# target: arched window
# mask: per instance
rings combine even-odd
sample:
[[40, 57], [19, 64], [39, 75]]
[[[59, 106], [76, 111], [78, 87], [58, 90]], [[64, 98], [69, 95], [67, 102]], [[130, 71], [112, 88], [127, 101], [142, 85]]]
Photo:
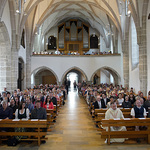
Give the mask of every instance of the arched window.
[[21, 40], [21, 44], [25, 49], [25, 32], [23, 28]]
[[92, 36], [91, 34], [90, 41], [90, 48], [98, 48], [98, 38], [94, 33]]
[[132, 69], [136, 68], [139, 62], [139, 45], [137, 43], [137, 33], [134, 21], [132, 17], [131, 18], [131, 40], [132, 54]]
[[52, 36], [51, 35], [48, 39], [48, 50], [56, 50], [57, 46], [56, 48], [56, 37]]

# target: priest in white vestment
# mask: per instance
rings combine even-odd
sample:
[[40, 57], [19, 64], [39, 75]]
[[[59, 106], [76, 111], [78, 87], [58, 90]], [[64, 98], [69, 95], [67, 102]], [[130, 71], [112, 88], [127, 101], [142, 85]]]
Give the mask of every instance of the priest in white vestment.
[[[116, 102], [111, 102], [110, 104], [110, 108], [106, 111], [105, 115], [105, 119], [123, 119], [124, 117], [122, 112], [118, 107], [117, 109], [117, 105]], [[116, 127], [112, 126], [110, 129], [112, 130], [110, 131], [126, 131], [126, 127], [124, 126], [120, 126]], [[113, 142], [124, 142], [125, 140], [125, 138], [111, 138], [110, 140], [111, 144]], [[105, 129], [108, 130], [108, 128]]]

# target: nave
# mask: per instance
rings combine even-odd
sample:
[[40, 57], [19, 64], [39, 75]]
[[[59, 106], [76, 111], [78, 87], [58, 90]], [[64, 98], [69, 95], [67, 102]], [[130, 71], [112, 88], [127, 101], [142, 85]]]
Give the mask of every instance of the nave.
[[116, 149], [121, 150], [126, 149], [131, 150], [129, 149], [136, 150], [149, 150], [150, 146], [147, 144], [118, 144], [120, 143], [108, 145], [104, 143], [104, 139], [101, 139], [101, 137], [100, 133], [95, 126], [91, 116], [88, 110], [88, 107], [85, 101], [82, 97], [78, 95], [78, 92], [71, 89], [69, 92], [65, 105], [61, 108], [55, 124], [50, 127], [52, 131], [47, 133], [48, 140], [47, 140], [45, 144], [41, 144], [39, 148], [37, 145], [37, 141], [30, 144], [26, 142], [22, 142], [15, 147], [9, 147], [6, 145], [2, 145], [0, 146], [0, 150], [4, 150], [8, 149], [15, 150], [25, 150], [29, 149], [40, 150], [97, 150], [104, 149], [102, 150]]

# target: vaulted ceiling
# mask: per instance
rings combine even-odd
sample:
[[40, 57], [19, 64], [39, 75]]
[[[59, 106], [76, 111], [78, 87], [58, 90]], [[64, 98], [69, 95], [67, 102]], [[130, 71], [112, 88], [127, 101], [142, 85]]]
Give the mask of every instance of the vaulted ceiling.
[[[55, 25], [63, 19], [76, 17], [81, 18], [85, 20], [90, 23], [90, 25], [98, 29], [98, 30], [102, 30], [101, 26], [102, 27], [107, 31], [109, 27], [107, 26], [111, 24], [113, 24], [121, 33], [122, 29], [121, 22], [122, 22], [122, 18], [125, 14], [125, 0], [26, 0], [26, 3], [24, 3], [24, 13], [25, 15], [22, 14], [22, 25], [23, 25], [28, 17], [32, 15], [32, 26], [34, 33], [36, 30], [37, 26], [44, 25], [44, 32], [48, 31], [51, 27]], [[136, 0], [130, 0], [130, 4], [132, 4], [133, 9], [130, 10], [135, 10], [134, 14], [135, 12], [136, 14]], [[121, 14], [122, 16], [119, 15]]]
[[[22, 4], [21, 5], [21, 13], [16, 15], [15, 16], [15, 23], [14, 23], [17, 28], [18, 25], [18, 29], [17, 34], [21, 34], [23, 29], [26, 26], [31, 35], [30, 36], [31, 40], [33, 39], [34, 35], [37, 30], [38, 27], [42, 26], [42, 33], [45, 34], [49, 31], [51, 27], [55, 26], [60, 22], [67, 19], [74, 18], [79, 18], [84, 20], [90, 24], [93, 28], [97, 29], [100, 33], [105, 39], [107, 42], [106, 37], [106, 33], [110, 31], [112, 32], [117, 30], [120, 33], [121, 37], [124, 33], [126, 27], [125, 26], [126, 17], [125, 14], [125, 2], [126, 0], [21, 0]], [[140, 1], [134, 0], [127, 0], [128, 1], [129, 1], [129, 10], [130, 10], [134, 20], [135, 21], [137, 20], [137, 16], [140, 16], [139, 11], [142, 4], [144, 0], [138, 0]], [[9, 2], [10, 9], [11, 13], [16, 10], [18, 9], [17, 6], [19, 0], [8, 0]], [[0, 3], [0, 18], [2, 13], [2, 12], [4, 5], [5, 4], [7, 0], [1, 0]], [[12, 5], [13, 2], [13, 7]]]

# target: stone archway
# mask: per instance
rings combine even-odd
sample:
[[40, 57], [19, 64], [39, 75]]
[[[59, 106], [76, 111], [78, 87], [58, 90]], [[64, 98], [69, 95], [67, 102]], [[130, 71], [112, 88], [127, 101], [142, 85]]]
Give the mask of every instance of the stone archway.
[[11, 45], [9, 36], [8, 32], [7, 27], [6, 27], [4, 22], [0, 22], [0, 82], [1, 80], [0, 85], [0, 92], [2, 92], [5, 86], [9, 92], [10, 91], [12, 90], [11, 88], [11, 84], [12, 80], [16, 80], [15, 79], [11, 79]]
[[88, 81], [88, 80], [87, 76], [83, 70], [79, 68], [74, 66], [75, 67], [70, 68], [64, 72], [64, 73], [61, 79], [61, 84], [63, 84], [65, 80], [68, 73], [73, 72], [77, 74], [78, 74], [79, 78], [78, 81], [81, 82], [84, 80], [84, 81]]
[[105, 76], [109, 79], [109, 84], [110, 82], [110, 74], [112, 76], [114, 80], [114, 84], [117, 85], [120, 83], [121, 79], [121, 78], [117, 71], [116, 71], [112, 68], [105, 66], [101, 68], [100, 68], [95, 71], [91, 77], [91, 81], [94, 81], [95, 75], [98, 76], [99, 80], [98, 82], [97, 80], [97, 84], [99, 82], [100, 83], [101, 74], [99, 73], [104, 72], [102, 73], [106, 75]]
[[53, 70], [47, 67], [43, 66], [41, 67], [40, 67], [36, 69], [32, 72], [31, 77], [31, 79], [33, 74], [33, 81], [34, 79], [33, 83], [32, 84], [31, 82], [32, 86], [40, 84], [59, 84], [58, 76], [56, 74]]

